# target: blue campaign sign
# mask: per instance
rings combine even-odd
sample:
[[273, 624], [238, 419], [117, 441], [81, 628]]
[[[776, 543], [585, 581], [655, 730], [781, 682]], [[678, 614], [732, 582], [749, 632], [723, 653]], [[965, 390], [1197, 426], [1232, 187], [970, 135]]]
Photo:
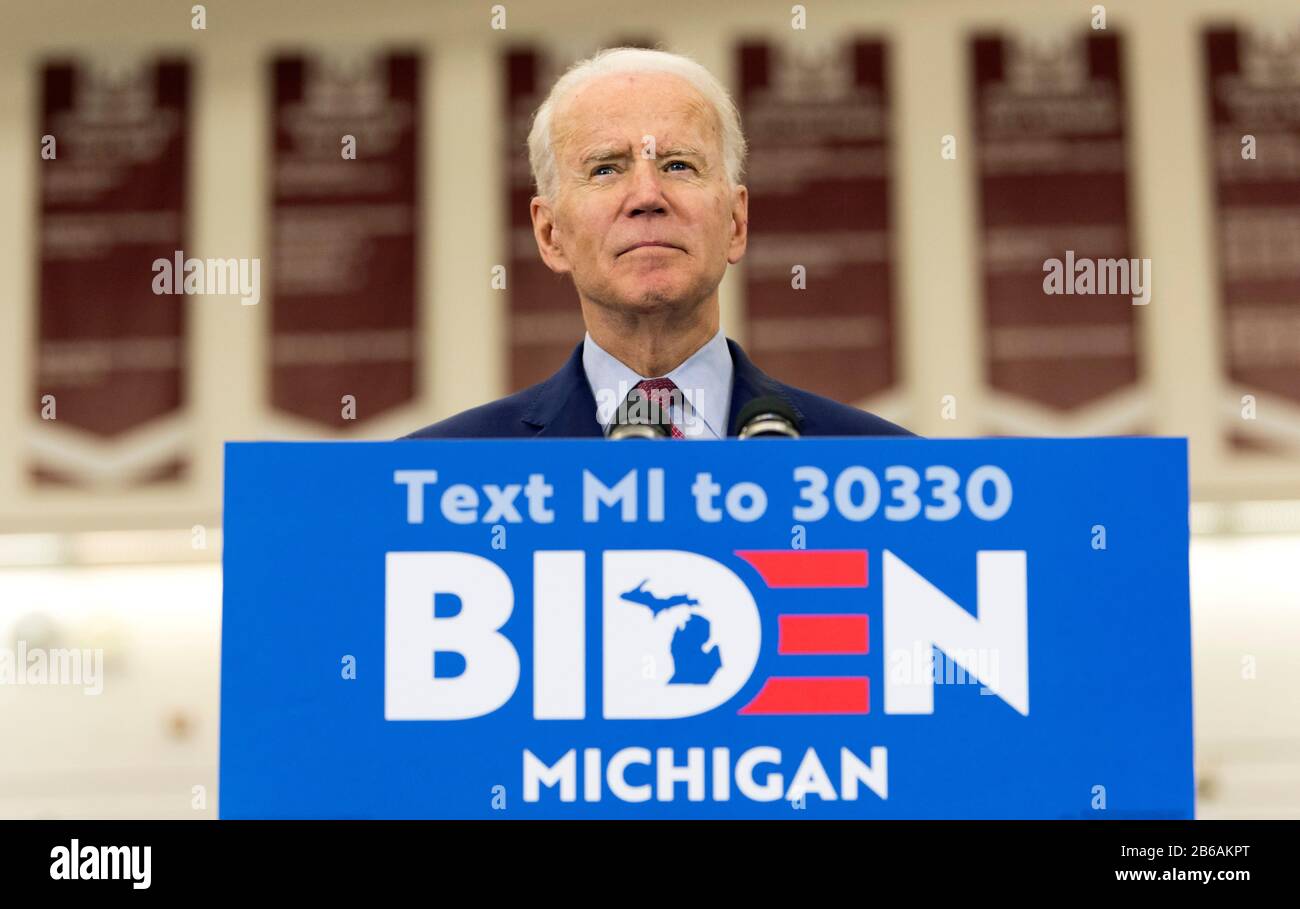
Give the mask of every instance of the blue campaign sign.
[[353, 443], [234, 443], [227, 446], [220, 778], [222, 817], [486, 817], [1023, 818], [1192, 817], [1194, 808], [1185, 440], [1136, 438], [1075, 440], [816, 439], [614, 444], [600, 440]]

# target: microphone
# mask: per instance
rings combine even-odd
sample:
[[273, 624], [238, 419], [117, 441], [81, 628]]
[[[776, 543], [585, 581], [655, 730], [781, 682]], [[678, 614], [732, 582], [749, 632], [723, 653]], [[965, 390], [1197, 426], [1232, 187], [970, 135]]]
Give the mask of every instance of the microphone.
[[798, 427], [801, 421], [791, 406], [781, 398], [774, 396], [761, 396], [750, 401], [740, 410], [736, 422], [738, 439], [759, 438], [800, 438]]
[[618, 408], [612, 421], [606, 431], [606, 438], [610, 440], [637, 439], [654, 439], [669, 438], [672, 434], [666, 422], [668, 415], [665, 410], [654, 403], [643, 389], [633, 388]]

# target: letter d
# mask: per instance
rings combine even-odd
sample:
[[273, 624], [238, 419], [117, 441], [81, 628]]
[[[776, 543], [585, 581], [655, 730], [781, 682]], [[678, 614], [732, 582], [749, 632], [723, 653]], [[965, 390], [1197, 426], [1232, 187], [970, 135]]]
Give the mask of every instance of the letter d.
[[[513, 588], [507, 575], [497, 565], [477, 555], [451, 552], [390, 552], [386, 556], [385, 720], [446, 720], [467, 719], [488, 714], [505, 704], [515, 692], [521, 672], [517, 650], [499, 631], [513, 610]], [[456, 677], [434, 677], [435, 652], [460, 654], [464, 661], [464, 670]], [[451, 616], [435, 616], [434, 599], [436, 594], [451, 595], [460, 600], [460, 610]]]
[[[751, 676], [759, 656], [762, 632], [758, 606], [744, 581], [723, 564], [694, 552], [674, 550], [609, 550], [603, 555], [603, 706], [605, 719], [665, 719], [695, 716], [717, 708], [738, 693]], [[697, 622], [697, 634], [707, 638], [679, 648], [674, 656], [674, 639], [688, 622]], [[632, 590], [644, 601], [676, 596], [678, 603], [657, 614], [647, 605], [624, 598]], [[680, 683], [669, 682], [680, 673]]]

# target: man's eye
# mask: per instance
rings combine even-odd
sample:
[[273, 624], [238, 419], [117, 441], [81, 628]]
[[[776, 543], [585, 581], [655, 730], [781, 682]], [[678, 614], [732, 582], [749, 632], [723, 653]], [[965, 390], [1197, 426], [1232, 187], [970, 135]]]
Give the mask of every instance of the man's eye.
[[602, 165], [595, 168], [592, 172], [592, 176], [597, 176], [601, 175], [601, 171], [605, 171], [607, 170], [612, 171], [614, 166], [608, 165]]
[[689, 163], [684, 161], [678, 160], [668, 162], [670, 163], [666, 166], [671, 167], [675, 165], [680, 165], [687, 168], [694, 170], [695, 168]]

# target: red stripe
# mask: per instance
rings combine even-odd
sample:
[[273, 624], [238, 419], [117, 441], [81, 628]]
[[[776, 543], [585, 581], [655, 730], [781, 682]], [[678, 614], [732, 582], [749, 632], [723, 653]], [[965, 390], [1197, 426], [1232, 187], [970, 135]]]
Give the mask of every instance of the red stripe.
[[757, 696], [738, 712], [742, 715], [807, 714], [867, 714], [869, 710], [869, 679], [865, 677], [773, 677], [766, 681]]
[[770, 588], [805, 588], [868, 587], [868, 552], [864, 550], [751, 550], [736, 551], [736, 555], [754, 567]]
[[869, 652], [868, 615], [801, 615], [785, 614], [779, 616], [778, 654], [865, 654]]

